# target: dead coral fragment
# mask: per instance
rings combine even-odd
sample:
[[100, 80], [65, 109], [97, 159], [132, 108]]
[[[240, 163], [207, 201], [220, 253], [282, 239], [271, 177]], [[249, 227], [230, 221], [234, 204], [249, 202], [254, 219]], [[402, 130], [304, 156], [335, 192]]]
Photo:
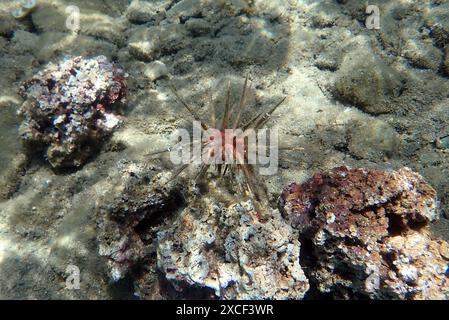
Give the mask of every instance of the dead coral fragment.
[[435, 201], [436, 193], [420, 176], [408, 169], [389, 171], [354, 169], [339, 166], [328, 173], [319, 173], [302, 185], [292, 184], [285, 188], [280, 199], [283, 215], [294, 227], [300, 230], [302, 239], [311, 244], [312, 248], [303, 262], [308, 264], [310, 278], [321, 292], [327, 292], [347, 299], [363, 296], [375, 299], [449, 299], [448, 262], [443, 253], [447, 246], [447, 242], [431, 240], [427, 227], [428, 223], [437, 218]]
[[62, 60], [58, 65], [50, 64], [43, 70], [22, 85], [19, 93], [26, 100], [18, 112], [24, 119], [19, 130], [26, 145], [33, 148], [37, 146], [46, 148], [46, 155], [52, 166], [56, 168], [65, 167], [76, 167], [82, 165], [91, 154], [91, 152], [99, 142], [119, 124], [119, 118], [111, 112], [115, 104], [124, 100], [126, 88], [125, 77], [123, 71], [117, 68], [102, 55], [91, 59], [80, 57]]

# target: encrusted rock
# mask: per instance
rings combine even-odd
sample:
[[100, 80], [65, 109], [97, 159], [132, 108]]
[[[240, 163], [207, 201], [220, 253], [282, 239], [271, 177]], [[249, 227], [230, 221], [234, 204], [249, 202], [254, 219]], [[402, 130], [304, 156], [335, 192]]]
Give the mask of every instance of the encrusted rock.
[[391, 296], [395, 298], [406, 299], [445, 300], [449, 299], [449, 280], [447, 276], [449, 259], [443, 255], [444, 253], [441, 248], [447, 247], [447, 242], [441, 240], [435, 241], [431, 240], [426, 234], [417, 232], [410, 232], [403, 236], [395, 236], [386, 238], [381, 247], [381, 256], [390, 263], [388, 267], [395, 271], [390, 273], [390, 277], [384, 279], [385, 292], [385, 296]]
[[243, 202], [226, 207], [212, 202], [205, 211], [190, 207], [186, 208], [172, 225], [158, 233], [158, 265], [168, 280], [174, 284], [179, 291], [187, 290], [191, 287], [212, 289], [216, 296], [222, 299], [302, 299], [310, 286], [299, 264], [300, 245], [297, 232], [284, 222], [278, 211], [272, 211], [267, 221], [262, 221], [250, 202]]
[[427, 227], [430, 221], [437, 219], [436, 206], [436, 193], [419, 175], [406, 168], [396, 171], [383, 171], [338, 167], [327, 173], [317, 173], [308, 181], [300, 185], [294, 183], [285, 188], [280, 200], [283, 215], [288, 222], [300, 231], [300, 238], [311, 245], [309, 252], [303, 254], [303, 263], [308, 265], [307, 273], [319, 291], [345, 298], [367, 297], [375, 299], [449, 299], [448, 262], [444, 252], [447, 245], [445, 241], [431, 239]]
[[91, 59], [80, 57], [62, 60], [58, 65], [50, 63], [46, 68], [27, 81], [22, 84], [19, 92], [25, 100], [18, 113], [24, 118], [19, 130], [25, 144], [32, 149], [36, 147], [45, 148], [47, 159], [54, 168], [69, 167], [77, 167], [83, 164], [102, 139], [114, 129], [120, 122], [119, 118], [113, 113], [115, 104], [123, 102], [126, 90], [125, 76], [122, 70], [118, 69], [103, 56], [99, 56]]
[[98, 238], [100, 255], [106, 257], [110, 277], [114, 282], [128, 277], [133, 281], [136, 294], [143, 299], [180, 298], [261, 299], [302, 299], [309, 288], [309, 284], [299, 263], [300, 249], [298, 234], [281, 216], [278, 210], [274, 210], [264, 218], [254, 209], [250, 201], [225, 205], [210, 197], [197, 198], [186, 206], [183, 185], [170, 182], [168, 173], [157, 173], [161, 168], [149, 168], [142, 164], [126, 161], [118, 165], [122, 177], [120, 183], [99, 199], [98, 212]]

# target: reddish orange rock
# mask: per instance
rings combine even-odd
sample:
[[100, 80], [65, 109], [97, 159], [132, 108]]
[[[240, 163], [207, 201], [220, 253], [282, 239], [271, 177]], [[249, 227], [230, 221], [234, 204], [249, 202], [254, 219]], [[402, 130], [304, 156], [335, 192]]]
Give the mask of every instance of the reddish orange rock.
[[319, 291], [329, 293], [340, 298], [350, 298], [367, 297], [375, 299], [449, 299], [448, 261], [444, 254], [447, 242], [432, 240], [429, 235], [428, 224], [437, 218], [436, 207], [436, 193], [432, 187], [427, 184], [421, 176], [407, 168], [396, 171], [353, 169], [346, 167], [338, 167], [326, 173], [318, 173], [301, 185], [294, 183], [285, 188], [280, 198], [281, 209], [284, 217], [292, 226], [300, 231], [302, 242], [310, 245], [310, 250], [303, 252], [302, 263], [307, 265], [308, 275]]

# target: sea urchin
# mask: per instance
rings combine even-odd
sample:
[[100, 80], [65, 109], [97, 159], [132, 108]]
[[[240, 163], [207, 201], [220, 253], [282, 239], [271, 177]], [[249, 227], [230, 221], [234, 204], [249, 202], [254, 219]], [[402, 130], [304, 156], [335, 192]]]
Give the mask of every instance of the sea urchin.
[[[276, 130], [269, 130], [264, 127], [273, 113], [284, 101], [285, 97], [269, 109], [256, 114], [245, 123], [242, 116], [247, 105], [248, 89], [248, 78], [246, 76], [239, 101], [231, 102], [231, 86], [228, 80], [223, 112], [220, 121], [217, 121], [220, 108], [214, 107], [211, 111], [211, 123], [207, 124], [185, 100], [181, 98], [174, 86], [169, 87], [178, 100], [193, 118], [193, 140], [186, 130], [177, 130], [173, 135], [176, 142], [174, 146], [150, 153], [150, 156], [170, 151], [170, 160], [179, 167], [173, 174], [171, 181], [178, 176], [191, 164], [198, 165], [199, 169], [194, 179], [195, 183], [204, 178], [205, 174], [211, 166], [215, 168], [219, 177], [241, 177], [236, 180], [242, 193], [247, 192], [252, 199], [256, 208], [259, 212], [268, 207], [268, 199], [266, 190], [259, 176], [277, 173], [278, 158], [278, 138]], [[255, 172], [258, 166], [259, 172]]]

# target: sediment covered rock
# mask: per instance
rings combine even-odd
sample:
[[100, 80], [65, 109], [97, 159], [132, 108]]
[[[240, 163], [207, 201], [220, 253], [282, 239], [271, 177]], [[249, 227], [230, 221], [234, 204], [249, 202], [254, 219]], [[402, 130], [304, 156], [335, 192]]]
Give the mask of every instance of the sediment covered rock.
[[182, 25], [172, 24], [167, 25], [146, 27], [142, 26], [139, 26], [133, 29], [130, 35], [128, 43], [128, 48], [131, 55], [140, 60], [147, 61], [151, 61], [168, 52], [175, 52], [181, 48], [185, 47], [188, 43], [187, 32]]
[[165, 16], [165, 8], [170, 4], [165, 1], [146, 1], [132, 0], [127, 9], [126, 10], [125, 15], [130, 22], [138, 24], [149, 23], [155, 24]]
[[393, 112], [391, 100], [400, 95], [404, 87], [403, 83], [404, 79], [398, 72], [386, 64], [379, 58], [373, 54], [369, 54], [362, 50], [356, 50], [346, 55], [339, 70], [332, 90], [336, 98], [344, 103], [349, 103], [370, 114], [380, 114]]
[[396, 131], [390, 126], [384, 122], [376, 119], [374, 119], [369, 122], [365, 123], [354, 121], [351, 125], [347, 139], [348, 143], [348, 149], [351, 156], [357, 159], [368, 159], [374, 162], [375, 161], [379, 162], [386, 157], [390, 157], [397, 152], [398, 145], [400, 140]]

